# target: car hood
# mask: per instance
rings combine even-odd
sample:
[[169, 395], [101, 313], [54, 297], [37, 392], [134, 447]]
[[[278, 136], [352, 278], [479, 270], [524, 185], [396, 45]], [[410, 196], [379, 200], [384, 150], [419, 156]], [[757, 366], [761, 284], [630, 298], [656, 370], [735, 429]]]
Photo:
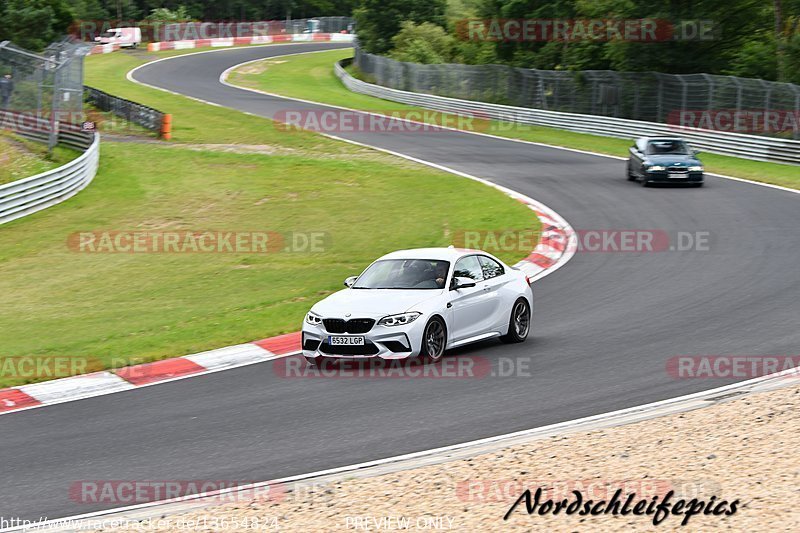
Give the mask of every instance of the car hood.
[[443, 289], [413, 290], [371, 289], [344, 289], [327, 297], [312, 307], [312, 311], [326, 318], [345, 318], [348, 314], [355, 318], [363, 317], [380, 319], [384, 316], [416, 310], [412, 309], [428, 300], [441, 296]]
[[664, 154], [660, 154], [658, 155], [647, 155], [646, 160], [651, 164], [666, 166], [699, 166], [702, 164], [695, 157], [688, 155]]

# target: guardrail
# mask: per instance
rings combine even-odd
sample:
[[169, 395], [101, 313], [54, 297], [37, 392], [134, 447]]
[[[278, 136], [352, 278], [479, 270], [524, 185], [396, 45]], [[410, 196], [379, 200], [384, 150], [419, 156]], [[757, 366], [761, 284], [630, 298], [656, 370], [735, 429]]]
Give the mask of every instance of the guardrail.
[[598, 135], [631, 139], [642, 136], [679, 135], [687, 140], [695, 147], [708, 152], [770, 162], [800, 164], [800, 141], [734, 133], [672, 126], [664, 124], [604, 116], [579, 114], [518, 107], [445, 97], [399, 90], [365, 82], [354, 78], [343, 68], [353, 60], [342, 60], [335, 65], [335, 74], [350, 91], [402, 103], [455, 114], [469, 114], [475, 117], [531, 125], [544, 126]]
[[[93, 134], [81, 131], [69, 129], [69, 130], [62, 129], [58, 132], [57, 139], [58, 144], [66, 146], [79, 151], [87, 151], [94, 141]], [[38, 142], [47, 143], [49, 136], [48, 132], [38, 131], [23, 131], [16, 132], [21, 136]]]
[[92, 181], [96, 174], [99, 161], [99, 150], [100, 138], [98, 134], [91, 134], [91, 142], [85, 152], [72, 161], [58, 168], [33, 176], [19, 180], [0, 186], [0, 225], [39, 211], [63, 201], [75, 195], [84, 188]]

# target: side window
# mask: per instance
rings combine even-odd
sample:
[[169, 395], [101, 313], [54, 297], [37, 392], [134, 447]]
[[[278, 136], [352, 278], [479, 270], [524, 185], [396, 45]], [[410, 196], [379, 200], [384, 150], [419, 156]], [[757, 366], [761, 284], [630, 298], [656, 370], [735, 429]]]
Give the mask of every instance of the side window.
[[459, 260], [455, 265], [454, 274], [455, 277], [464, 277], [479, 281], [483, 280], [483, 272], [477, 256], [468, 256]]
[[483, 256], [479, 256], [479, 260], [482, 267], [482, 271], [485, 279], [488, 279], [503, 275], [504, 271], [503, 267], [497, 262], [489, 257]]

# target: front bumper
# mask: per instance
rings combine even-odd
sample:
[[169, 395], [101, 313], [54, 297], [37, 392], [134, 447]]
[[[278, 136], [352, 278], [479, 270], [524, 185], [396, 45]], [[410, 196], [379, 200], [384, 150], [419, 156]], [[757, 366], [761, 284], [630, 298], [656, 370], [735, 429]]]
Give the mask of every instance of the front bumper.
[[[337, 334], [326, 331], [323, 325], [316, 326], [304, 322], [302, 330], [302, 351], [304, 356], [310, 358], [318, 357], [339, 358], [379, 358], [388, 360], [415, 357], [420, 353], [422, 338], [427, 318], [422, 316], [410, 324], [390, 327], [375, 325], [368, 333], [358, 334]], [[331, 336], [363, 336], [365, 340], [365, 346], [352, 346], [330, 345], [327, 338]]]
[[704, 172], [690, 172], [682, 173], [682, 175], [671, 175], [666, 171], [657, 171], [655, 172], [645, 172], [645, 178], [648, 182], [659, 183], [702, 183], [704, 179]]

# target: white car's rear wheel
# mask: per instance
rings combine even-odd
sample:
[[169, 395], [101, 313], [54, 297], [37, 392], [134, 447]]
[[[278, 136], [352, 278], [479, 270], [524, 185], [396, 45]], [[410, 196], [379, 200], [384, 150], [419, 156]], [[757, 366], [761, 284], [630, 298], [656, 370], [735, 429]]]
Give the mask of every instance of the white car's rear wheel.
[[441, 359], [445, 350], [447, 336], [445, 323], [440, 317], [433, 317], [427, 324], [423, 335], [420, 359], [425, 363], [435, 363]]
[[516, 343], [523, 342], [528, 335], [530, 329], [531, 315], [529, 303], [523, 297], [517, 300], [512, 308], [509, 324], [508, 333], [500, 338], [502, 341], [508, 343]]

